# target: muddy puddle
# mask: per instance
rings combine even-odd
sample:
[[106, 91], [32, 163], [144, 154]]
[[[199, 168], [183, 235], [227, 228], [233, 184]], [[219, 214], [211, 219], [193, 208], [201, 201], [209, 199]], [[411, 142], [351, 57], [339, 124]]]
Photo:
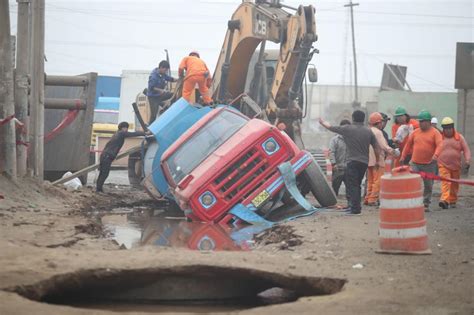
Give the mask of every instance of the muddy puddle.
[[237, 226], [231, 226], [216, 224], [196, 222], [189, 222], [186, 218], [171, 214], [164, 210], [153, 210], [149, 211], [124, 209], [115, 209], [101, 218], [102, 223], [110, 236], [113, 239], [124, 249], [129, 249], [147, 245], [179, 248], [203, 251], [235, 251], [250, 250], [255, 247], [254, 236], [263, 232], [267, 227], [262, 227], [249, 225]]

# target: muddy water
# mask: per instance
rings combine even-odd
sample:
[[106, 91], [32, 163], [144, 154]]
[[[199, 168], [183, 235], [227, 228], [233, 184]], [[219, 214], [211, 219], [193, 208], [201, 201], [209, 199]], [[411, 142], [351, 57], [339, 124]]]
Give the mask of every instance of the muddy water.
[[160, 246], [182, 248], [204, 251], [225, 250], [235, 251], [244, 250], [251, 250], [255, 245], [253, 239], [254, 235], [263, 231], [264, 227], [248, 226], [243, 226], [233, 227], [215, 224], [196, 222], [189, 222], [183, 217], [172, 216], [162, 210], [157, 210], [150, 212], [121, 209], [117, 210], [103, 217], [101, 221], [117, 243], [128, 249], [146, 245]]

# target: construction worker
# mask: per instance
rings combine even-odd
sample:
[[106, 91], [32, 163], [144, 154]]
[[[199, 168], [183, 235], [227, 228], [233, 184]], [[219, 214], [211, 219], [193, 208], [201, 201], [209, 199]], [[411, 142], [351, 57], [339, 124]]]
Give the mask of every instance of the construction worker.
[[209, 71], [204, 61], [200, 57], [199, 52], [193, 51], [187, 57], [183, 58], [179, 66], [179, 76], [184, 77], [183, 88], [182, 96], [189, 102], [191, 102], [191, 96], [194, 91], [196, 84], [198, 85], [198, 88], [204, 103], [204, 105], [208, 105], [212, 104], [212, 100], [209, 94], [208, 89], [211, 83], [211, 76]]
[[389, 120], [391, 120], [389, 116], [382, 112], [379, 113], [381, 114], [383, 119], [382, 124], [382, 128], [381, 130], [385, 139], [390, 147], [395, 148], [394, 143], [393, 145], [393, 140], [390, 138], [389, 137], [386, 131], [384, 130]]
[[369, 153], [369, 160], [367, 174], [367, 191], [364, 202], [365, 205], [376, 206], [379, 204], [380, 180], [384, 172], [386, 154], [396, 157], [398, 155], [397, 151], [389, 146], [382, 132], [383, 117], [379, 112], [374, 112], [369, 117], [369, 126], [374, 135], [381, 150], [378, 162], [376, 162], [375, 152], [372, 146], [370, 146]]
[[118, 130], [112, 137], [106, 145], [100, 156], [99, 174], [96, 185], [96, 192], [103, 192], [103, 185], [109, 174], [112, 163], [115, 159], [123, 145], [125, 140], [125, 138], [132, 137], [151, 135], [151, 131], [145, 132], [128, 132], [129, 124], [126, 122], [122, 122], [118, 124]]
[[[400, 149], [400, 152], [402, 152], [406, 143], [409, 134], [419, 127], [419, 123], [415, 120], [410, 118], [406, 111], [404, 107], [400, 106], [396, 108], [395, 115], [395, 122], [392, 126], [392, 138], [394, 145]], [[401, 163], [399, 158], [394, 159], [394, 167], [398, 166], [404, 163]], [[408, 159], [410, 158], [408, 155]]]
[[346, 186], [349, 196], [349, 208], [346, 213], [349, 215], [361, 215], [361, 183], [367, 169], [369, 160], [369, 146], [372, 145], [375, 149], [377, 163], [379, 158], [379, 147], [375, 136], [369, 128], [364, 125], [365, 115], [364, 111], [356, 110], [352, 114], [352, 124], [340, 126], [332, 126], [321, 118], [319, 120], [320, 124], [327, 129], [343, 136], [347, 149]]
[[[471, 154], [470, 150], [463, 136], [455, 130], [453, 118], [446, 117], [441, 121], [443, 143], [441, 152], [438, 159], [439, 174], [443, 177], [455, 179], [459, 179], [461, 171], [461, 155], [464, 154], [465, 164], [466, 169], [468, 170], [470, 166]], [[441, 208], [445, 209], [456, 206], [459, 184], [451, 182], [443, 181], [441, 185], [441, 195], [439, 205]]]
[[437, 117], [433, 117], [431, 120], [431, 123], [432, 127], [439, 131], [441, 134], [442, 132], [443, 131], [438, 128], [438, 121]]
[[[341, 185], [343, 181], [346, 188], [346, 197], [348, 201], [347, 186], [345, 175], [346, 168], [347, 162], [347, 150], [345, 142], [343, 136], [338, 134], [331, 139], [329, 145], [330, 154], [329, 155], [330, 161], [332, 165], [333, 174], [332, 179], [332, 186], [334, 191], [337, 196]], [[351, 121], [344, 119], [340, 122], [340, 126], [349, 125]]]
[[159, 111], [160, 107], [164, 101], [169, 99], [173, 96], [172, 92], [166, 90], [167, 82], [174, 82], [177, 80], [166, 74], [169, 72], [170, 66], [169, 61], [163, 60], [159, 63], [158, 68], [156, 68], [152, 71], [149, 77], [148, 83], [147, 96], [150, 106], [150, 112], [149, 125], [156, 119], [156, 116]]
[[[437, 168], [437, 160], [440, 154], [442, 147], [442, 139], [441, 135], [431, 124], [431, 114], [426, 110], [421, 110], [418, 116], [419, 124], [420, 127], [411, 133], [402, 152], [401, 161], [405, 161], [412, 153], [410, 164], [413, 171], [418, 172], [422, 172], [436, 174]], [[432, 192], [433, 180], [429, 179], [423, 179], [424, 186], [423, 201], [426, 213], [430, 211], [430, 207]]]

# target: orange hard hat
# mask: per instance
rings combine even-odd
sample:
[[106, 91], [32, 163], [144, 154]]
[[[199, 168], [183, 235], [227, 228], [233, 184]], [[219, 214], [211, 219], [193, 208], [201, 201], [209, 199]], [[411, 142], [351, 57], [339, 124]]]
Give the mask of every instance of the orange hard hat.
[[382, 115], [378, 112], [373, 112], [375, 113], [370, 114], [369, 119], [369, 123], [372, 125], [374, 125], [378, 123], [383, 121], [383, 119]]
[[199, 58], [200, 58], [200, 56], [198, 52], [197, 51], [193, 51], [189, 53], [189, 56], [193, 56], [193, 55]]

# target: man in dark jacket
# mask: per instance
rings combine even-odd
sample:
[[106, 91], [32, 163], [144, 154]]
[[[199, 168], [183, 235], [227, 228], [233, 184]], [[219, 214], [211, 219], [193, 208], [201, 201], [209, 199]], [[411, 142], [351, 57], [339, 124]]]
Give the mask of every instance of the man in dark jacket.
[[367, 169], [369, 160], [369, 148], [371, 144], [376, 154], [376, 166], [378, 164], [380, 148], [373, 132], [366, 126], [364, 126], [365, 112], [356, 109], [352, 114], [353, 123], [349, 125], [339, 126], [332, 126], [321, 118], [319, 120], [320, 124], [327, 129], [343, 136], [347, 149], [347, 165], [346, 172], [347, 180], [346, 184], [349, 195], [349, 204], [348, 215], [361, 215], [361, 183]]
[[115, 159], [123, 145], [126, 137], [132, 137], [143, 136], [151, 134], [151, 132], [128, 132], [129, 123], [125, 122], [121, 122], [118, 126], [118, 130], [112, 137], [106, 145], [100, 156], [99, 174], [96, 185], [96, 192], [103, 192], [103, 185], [105, 181], [109, 174], [112, 163]]
[[163, 101], [170, 99], [173, 95], [173, 93], [166, 90], [166, 86], [167, 82], [175, 82], [176, 80], [167, 74], [170, 68], [169, 62], [163, 59], [159, 64], [158, 68], [155, 68], [151, 73], [149, 77], [147, 93], [148, 100], [150, 105], [150, 112], [149, 125], [156, 119], [156, 116]]
[[382, 128], [381, 130], [385, 139], [390, 147], [395, 148], [395, 146], [392, 139], [390, 139], [388, 135], [384, 129], [386, 127], [387, 123], [390, 119], [385, 113], [380, 112], [381, 115], [383, 119], [382, 122]]
[[[347, 152], [346, 145], [344, 141], [343, 136], [338, 134], [331, 138], [329, 145], [330, 155], [329, 154], [331, 164], [333, 168], [332, 185], [334, 191], [337, 197], [339, 194], [339, 189], [343, 181], [346, 188], [346, 197], [348, 201], [347, 187], [345, 174], [346, 170], [347, 162]], [[340, 122], [340, 126], [349, 125], [351, 121], [344, 119]]]

